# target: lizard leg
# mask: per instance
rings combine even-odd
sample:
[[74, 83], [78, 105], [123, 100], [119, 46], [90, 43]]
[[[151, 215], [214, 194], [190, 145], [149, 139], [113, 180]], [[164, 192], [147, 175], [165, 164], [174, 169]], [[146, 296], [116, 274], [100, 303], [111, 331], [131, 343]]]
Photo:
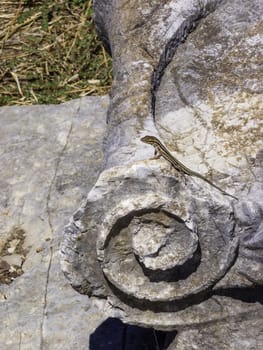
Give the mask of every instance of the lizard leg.
[[187, 185], [187, 179], [186, 175], [182, 170], [178, 170], [179, 175], [181, 179], [183, 179], [185, 186]]
[[179, 171], [179, 173], [184, 182], [185, 186], [187, 185], [187, 179], [186, 175], [183, 171]]
[[155, 160], [156, 159], [160, 159], [161, 155], [162, 156], [159, 151], [155, 149], [154, 153], [154, 157], [153, 157], [149, 159]]

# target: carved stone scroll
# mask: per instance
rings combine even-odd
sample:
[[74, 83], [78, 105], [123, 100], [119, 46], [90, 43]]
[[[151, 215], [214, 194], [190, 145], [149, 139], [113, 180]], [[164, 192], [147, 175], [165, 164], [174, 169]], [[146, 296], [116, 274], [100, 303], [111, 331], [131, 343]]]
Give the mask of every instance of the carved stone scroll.
[[[205, 88], [198, 86], [189, 93], [188, 71], [184, 72], [176, 58], [183, 44], [186, 55], [193, 48], [196, 65], [192, 66], [194, 81], [209, 76], [210, 71], [199, 70], [201, 55], [198, 50], [202, 46], [211, 51], [211, 61], [216, 55], [216, 49], [233, 54], [234, 48], [229, 43], [242, 41], [244, 29], [256, 63], [259, 49], [251, 44], [253, 40], [263, 40], [259, 33], [259, 1], [255, 0], [246, 3], [239, 1], [156, 1], [104, 1], [96, 0], [94, 5], [96, 23], [107, 48], [112, 53], [115, 79], [112, 88], [110, 108], [108, 112], [108, 134], [105, 144], [105, 167], [83, 205], [74, 215], [65, 231], [61, 249], [63, 270], [73, 287], [81, 293], [105, 299], [111, 308], [111, 314], [127, 322], [163, 330], [173, 330], [181, 327], [212, 323], [233, 318], [248, 320], [262, 311], [263, 273], [263, 229], [262, 225], [263, 201], [263, 176], [261, 122], [254, 107], [258, 102], [259, 87], [256, 82], [248, 97], [244, 91], [236, 91], [253, 110], [244, 123], [244, 106], [240, 99], [235, 110], [240, 139], [245, 140], [246, 128], [253, 124], [253, 141], [242, 144], [230, 134], [221, 132], [223, 127], [213, 121], [217, 116], [220, 99], [226, 96], [236, 103], [236, 93], [222, 96], [220, 88], [222, 76], [218, 75], [215, 81], [206, 82]], [[140, 137], [146, 134], [166, 138], [168, 148], [179, 153], [176, 144], [180, 144], [180, 151], [187, 155], [189, 167], [209, 177], [212, 172], [214, 182], [238, 197], [237, 201], [223, 194], [201, 179], [180, 174], [163, 159], [150, 159], [154, 150], [140, 141]], [[195, 48], [190, 33], [204, 25], [211, 31], [211, 42], [206, 43], [204, 38]], [[222, 26], [215, 26], [229, 12], [228, 33], [224, 40], [229, 40], [224, 50], [220, 38]], [[224, 81], [226, 91], [232, 91], [232, 74], [237, 73], [234, 68]], [[225, 112], [219, 122], [227, 125], [232, 117]], [[238, 143], [240, 155], [232, 153]], [[171, 110], [165, 110], [165, 95]], [[240, 15], [247, 11], [247, 21]], [[181, 73], [180, 77], [176, 76], [177, 68]], [[167, 90], [165, 83], [173, 88]]]

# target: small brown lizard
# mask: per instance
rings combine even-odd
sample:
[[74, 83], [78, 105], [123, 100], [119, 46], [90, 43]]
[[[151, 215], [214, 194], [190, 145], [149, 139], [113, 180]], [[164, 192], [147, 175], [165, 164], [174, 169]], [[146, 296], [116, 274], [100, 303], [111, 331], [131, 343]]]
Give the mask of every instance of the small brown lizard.
[[190, 176], [194, 176], [199, 178], [203, 180], [215, 188], [220, 191], [225, 195], [227, 195], [237, 200], [237, 197], [234, 196], [228, 193], [213, 183], [204, 176], [190, 169], [184, 165], [171, 154], [167, 148], [163, 145], [159, 139], [153, 136], [145, 136], [140, 140], [143, 142], [152, 145], [155, 149], [155, 158], [157, 159], [161, 157], [161, 156], [167, 160], [175, 169], [181, 173], [186, 174]]

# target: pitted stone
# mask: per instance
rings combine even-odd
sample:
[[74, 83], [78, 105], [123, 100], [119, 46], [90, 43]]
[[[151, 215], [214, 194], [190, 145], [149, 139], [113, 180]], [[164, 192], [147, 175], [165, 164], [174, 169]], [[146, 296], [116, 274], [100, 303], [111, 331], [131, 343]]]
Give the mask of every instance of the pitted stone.
[[[108, 133], [105, 144], [105, 166], [87, 200], [77, 215], [77, 226], [72, 222], [67, 228], [62, 246], [63, 268], [75, 288], [82, 293], [107, 299], [114, 315], [129, 323], [169, 330], [226, 322], [230, 319], [248, 319], [262, 310], [262, 203], [262, 141], [260, 109], [262, 105], [260, 54], [262, 7], [259, 0], [209, 1], [175, 0], [142, 2], [121, 0], [106, 3], [96, 0], [95, 5], [97, 24], [113, 55], [114, 79], [108, 116]], [[155, 148], [155, 160], [149, 160], [154, 154], [153, 146], [141, 143], [141, 138], [147, 135], [156, 136], [170, 152], [169, 157]], [[225, 195], [210, 185], [209, 180], [221, 189], [234, 195], [237, 199]], [[169, 166], [179, 164], [170, 159], [180, 161], [183, 166]], [[184, 165], [193, 171], [188, 173]], [[201, 178], [193, 174], [201, 173]], [[70, 269], [67, 264], [69, 254]]]

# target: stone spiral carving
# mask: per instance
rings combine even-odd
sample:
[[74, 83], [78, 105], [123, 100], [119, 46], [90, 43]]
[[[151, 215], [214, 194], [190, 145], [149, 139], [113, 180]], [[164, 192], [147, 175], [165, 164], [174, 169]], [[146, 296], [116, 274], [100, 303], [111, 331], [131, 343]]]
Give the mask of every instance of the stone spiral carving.
[[[112, 316], [116, 316], [129, 323], [166, 330], [224, 321], [231, 318], [248, 319], [263, 310], [256, 303], [262, 303], [262, 164], [260, 155], [254, 167], [245, 169], [237, 158], [247, 154], [247, 145], [251, 143], [255, 151], [262, 143], [262, 138], [257, 131], [257, 116], [243, 119], [243, 101], [247, 86], [240, 96], [240, 108], [237, 112], [232, 88], [237, 66], [235, 46], [231, 46], [236, 40], [236, 25], [239, 21], [239, 12], [231, 10], [231, 4], [220, 0], [180, 1], [169, 0], [162, 4], [158, 1], [121, 1], [113, 2], [99, 0], [95, 3], [95, 20], [104, 40], [113, 57], [115, 75], [108, 114], [108, 131], [105, 144], [105, 161], [104, 168], [85, 203], [75, 214], [70, 224], [66, 227], [61, 249], [63, 270], [73, 287], [80, 293], [106, 300]], [[146, 134], [157, 135], [160, 129], [172, 146], [171, 150], [176, 151], [178, 136], [181, 143], [181, 151], [189, 149], [190, 168], [192, 159], [199, 165], [205, 165], [207, 173], [210, 168], [216, 183], [225, 186], [234, 186], [238, 201], [234, 203], [202, 180], [190, 177], [184, 179], [163, 160], [149, 160], [154, 150], [138, 141]], [[219, 13], [211, 23], [199, 43], [202, 49], [198, 51], [193, 42], [189, 45], [194, 57], [191, 65], [178, 74], [179, 61], [174, 62], [174, 69], [169, 70], [177, 50], [196, 25], [214, 10]], [[217, 37], [218, 59], [215, 53], [211, 55], [213, 45], [205, 44], [210, 32]], [[232, 24], [221, 33], [220, 20], [231, 13]], [[208, 76], [205, 57], [196, 65], [204, 47], [212, 68]], [[245, 125], [238, 139], [231, 134], [235, 125]], [[222, 62], [221, 81], [214, 73], [214, 66]], [[227, 76], [229, 58], [233, 59], [233, 70]], [[239, 124], [232, 118], [232, 112], [240, 115]], [[231, 38], [222, 45], [222, 39], [232, 31]], [[221, 91], [226, 79], [230, 79], [228, 89]], [[248, 43], [257, 45], [258, 38], [251, 37]], [[204, 93], [200, 85], [202, 81], [206, 82], [207, 88]], [[257, 13], [252, 2], [250, 6], [250, 13]], [[190, 81], [195, 78], [196, 88], [192, 89]], [[228, 111], [229, 101], [234, 101], [234, 107]], [[238, 0], [233, 8], [240, 8]], [[253, 49], [248, 57], [255, 57]], [[169, 84], [165, 87], [164, 75]], [[201, 157], [191, 157], [197, 152]], [[212, 137], [217, 141], [210, 144]]]
[[[213, 235], [208, 233], [206, 220], [209, 215], [206, 208], [197, 207], [201, 204], [196, 203], [196, 215], [192, 212], [191, 203], [179, 203], [175, 200], [159, 195], [146, 194], [132, 199], [122, 200], [112, 211], [115, 215], [105, 219], [106, 224], [98, 236], [97, 251], [98, 259], [104, 274], [110, 285], [123, 294], [123, 298], [132, 299], [136, 305], [155, 309], [164, 310], [170, 307], [176, 306], [176, 302], [205, 292], [221, 279], [232, 264], [236, 256], [237, 240], [233, 236], [233, 217], [229, 216], [224, 219], [224, 228], [228, 227], [225, 233], [220, 226], [222, 215], [226, 215], [225, 209], [219, 209], [210, 216], [209, 232], [213, 226]], [[203, 212], [200, 218], [200, 208]]]
[[[206, 300], [209, 296], [212, 290], [231, 268], [237, 256], [238, 240], [235, 234], [235, 219], [229, 199], [219, 193], [213, 199], [213, 204], [208, 200], [205, 185], [197, 200], [190, 190], [198, 185], [195, 181], [189, 178], [186, 184], [177, 178], [157, 170], [161, 161], [147, 161], [148, 169], [141, 162], [128, 166], [104, 171], [91, 192], [84, 207], [75, 214], [74, 220], [66, 229], [65, 239], [61, 249], [64, 256], [63, 269], [72, 280], [72, 284], [80, 293], [108, 298], [113, 306], [121, 305], [121, 309], [125, 311], [125, 317], [134, 317], [134, 308], [136, 308], [136, 319], [147, 325], [164, 326], [164, 320], [170, 315], [169, 327], [174, 326], [173, 313]], [[156, 321], [156, 312], [164, 315]], [[153, 173], [157, 171], [158, 185]]]

